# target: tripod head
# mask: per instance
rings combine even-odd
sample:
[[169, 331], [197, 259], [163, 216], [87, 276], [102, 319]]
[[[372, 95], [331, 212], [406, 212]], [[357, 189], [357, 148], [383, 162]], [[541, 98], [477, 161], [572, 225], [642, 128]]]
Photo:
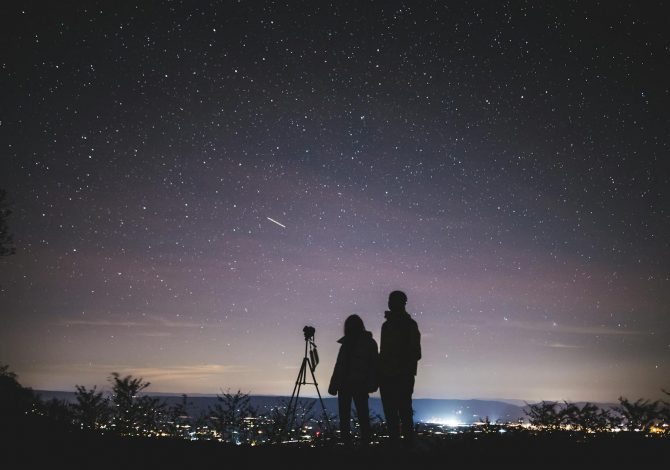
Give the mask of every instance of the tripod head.
[[305, 326], [303, 329], [306, 344], [305, 347], [305, 357], [308, 358], [308, 362], [311, 370], [314, 371], [319, 362], [319, 358], [315, 342], [314, 343], [315, 328], [312, 326]]
[[315, 328], [311, 326], [305, 326], [303, 329], [304, 336], [306, 341], [313, 341], [314, 339], [315, 332]]

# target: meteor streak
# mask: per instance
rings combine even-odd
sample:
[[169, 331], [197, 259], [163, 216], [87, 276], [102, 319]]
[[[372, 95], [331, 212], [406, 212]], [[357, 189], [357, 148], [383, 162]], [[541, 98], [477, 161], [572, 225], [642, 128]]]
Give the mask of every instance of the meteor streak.
[[268, 220], [282, 227], [282, 228], [286, 228], [286, 226], [279, 222], [269, 217], [266, 217]]

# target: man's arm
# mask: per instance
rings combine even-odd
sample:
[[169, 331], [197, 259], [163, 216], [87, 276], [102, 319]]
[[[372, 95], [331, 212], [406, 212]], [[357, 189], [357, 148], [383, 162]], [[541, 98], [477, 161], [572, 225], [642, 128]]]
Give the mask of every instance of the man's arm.
[[412, 323], [412, 327], [410, 330], [410, 339], [409, 343], [410, 347], [410, 351], [416, 361], [420, 360], [422, 356], [421, 354], [420, 335], [421, 337], [417, 324], [414, 320]]

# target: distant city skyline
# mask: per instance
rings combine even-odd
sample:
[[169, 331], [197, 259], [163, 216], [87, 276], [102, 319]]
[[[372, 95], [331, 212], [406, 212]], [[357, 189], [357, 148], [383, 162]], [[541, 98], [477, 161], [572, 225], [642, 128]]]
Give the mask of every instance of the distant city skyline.
[[657, 399], [670, 387], [670, 180], [667, 164], [670, 141], [669, 37], [660, 5], [572, 3], [354, 2], [272, 4], [268, 2], [92, 3], [6, 5], [1, 16], [3, 44], [0, 188], [7, 190], [16, 254], [0, 258], [0, 363], [8, 364], [23, 385], [46, 390], [74, 390], [75, 385], [106, 387], [112, 371], [144, 378], [153, 392], [216, 394], [228, 389], [260, 395], [290, 395], [303, 354], [303, 325], [314, 325], [321, 362], [316, 372], [322, 394], [326, 391], [345, 317], [356, 312], [378, 341], [389, 292], [402, 289], [423, 337], [414, 397], [616, 402], [617, 397]]
[[[503, 421], [515, 422], [521, 419], [527, 419], [527, 415], [524, 411], [527, 405], [532, 404], [517, 400], [513, 402], [488, 400], [425, 399], [417, 399], [413, 401], [416, 421], [446, 424], [458, 423], [463, 424], [472, 423], [487, 417], [493, 422], [499, 419]], [[272, 409], [285, 404], [286, 396], [264, 396], [250, 395], [250, 405], [256, 410], [259, 416], [269, 416]], [[202, 396], [192, 395], [187, 399], [189, 415], [197, 416], [214, 406], [218, 401], [215, 395]], [[52, 399], [63, 400], [70, 403], [76, 402], [75, 392], [45, 392], [39, 395], [44, 402]], [[372, 416], [384, 416], [380, 398], [374, 396], [370, 401], [370, 411]], [[337, 397], [324, 397], [324, 405], [328, 413], [338, 416]], [[182, 397], [178, 395], [168, 395], [158, 394], [157, 397], [168, 406], [182, 402]], [[316, 417], [321, 416], [322, 410], [319, 404], [315, 403], [313, 410]], [[151, 395], [150, 391], [146, 392]]]

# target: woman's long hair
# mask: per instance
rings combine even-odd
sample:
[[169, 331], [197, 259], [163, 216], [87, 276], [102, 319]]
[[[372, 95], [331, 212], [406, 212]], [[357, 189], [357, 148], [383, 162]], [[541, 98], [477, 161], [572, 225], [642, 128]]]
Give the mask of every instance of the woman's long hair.
[[359, 334], [365, 331], [364, 323], [358, 315], [354, 314], [348, 317], [345, 321], [344, 326], [344, 336], [351, 336]]

